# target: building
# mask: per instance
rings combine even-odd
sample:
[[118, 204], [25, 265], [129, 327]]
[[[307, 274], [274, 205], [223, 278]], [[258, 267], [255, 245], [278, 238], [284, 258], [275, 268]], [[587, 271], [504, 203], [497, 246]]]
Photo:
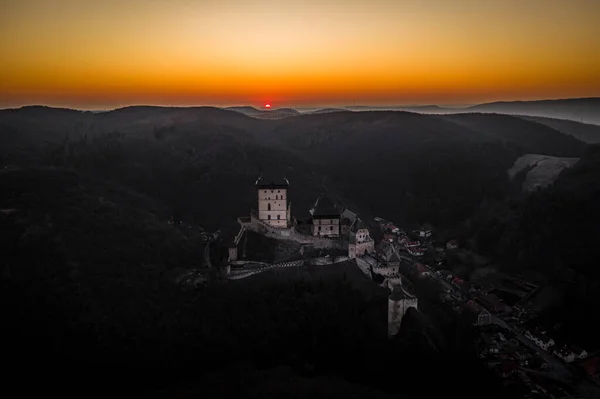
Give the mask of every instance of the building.
[[420, 247], [407, 247], [406, 249], [409, 254], [413, 256], [423, 256], [424, 254], [424, 250]]
[[384, 227], [384, 231], [393, 233], [394, 234], [399, 234], [401, 230], [392, 223], [387, 223]]
[[402, 320], [408, 309], [412, 307], [418, 310], [418, 299], [407, 291], [403, 286], [398, 285], [393, 288], [388, 300], [388, 337], [391, 338], [398, 334], [401, 328]]
[[575, 354], [565, 346], [564, 346], [560, 348], [554, 348], [552, 352], [553, 354], [554, 355], [560, 358], [564, 361], [568, 363], [574, 362], [573, 361], [577, 358]]
[[340, 235], [340, 207], [336, 204], [327, 196], [323, 195], [317, 199], [312, 209], [309, 211], [312, 216], [312, 230], [314, 236], [329, 236], [336, 237]]
[[431, 271], [429, 267], [425, 265], [420, 263], [417, 263], [413, 266], [415, 267], [415, 271], [419, 278], [428, 277], [426, 276], [431, 276]]
[[451, 240], [447, 242], [446, 247], [447, 250], [455, 250], [459, 248], [459, 244], [458, 240]]
[[533, 333], [529, 331], [526, 331], [524, 335], [524, 336], [532, 341], [538, 346], [545, 350], [555, 345], [555, 343], [553, 339], [549, 337], [544, 333], [535, 332]]
[[351, 229], [348, 248], [348, 257], [351, 259], [357, 256], [362, 256], [368, 253], [374, 252], [374, 240], [369, 236], [369, 231], [363, 221], [358, 218]]
[[399, 242], [405, 247], [408, 248], [415, 248], [420, 246], [422, 244], [418, 241], [411, 241], [407, 236], [403, 236], [400, 240]]
[[475, 324], [479, 326], [486, 325], [491, 323], [491, 313], [486, 309], [477, 303], [470, 299], [466, 304], [466, 308], [469, 312], [475, 316]]
[[255, 184], [257, 190], [258, 206], [257, 216], [260, 221], [274, 227], [286, 228], [290, 226], [291, 216], [291, 204], [288, 200], [288, 192], [289, 181], [285, 178], [278, 179], [268, 178], [261, 175], [257, 180]]
[[481, 294], [474, 299], [486, 308], [493, 313], [500, 313], [507, 312], [512, 309], [500, 300], [496, 295], [492, 294]]
[[390, 242], [394, 242], [396, 238], [396, 236], [392, 234], [384, 234], [383, 239], [384, 240]]
[[431, 237], [432, 233], [431, 229], [424, 228], [418, 231], [419, 237], [423, 238], [427, 238]]
[[587, 357], [588, 357], [588, 352], [585, 350], [574, 345], [570, 345], [570, 350], [574, 353], [576, 358], [579, 359], [583, 359]]

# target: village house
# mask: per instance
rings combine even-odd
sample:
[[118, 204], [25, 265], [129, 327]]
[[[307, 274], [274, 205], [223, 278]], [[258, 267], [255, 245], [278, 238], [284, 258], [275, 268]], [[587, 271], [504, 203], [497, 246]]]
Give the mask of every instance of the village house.
[[418, 233], [419, 237], [423, 238], [427, 238], [431, 237], [432, 233], [431, 229], [425, 228], [423, 228], [418, 231]]
[[309, 211], [312, 217], [312, 231], [314, 236], [336, 237], [340, 235], [340, 216], [341, 214], [340, 207], [336, 204], [327, 196], [323, 195], [317, 199], [312, 209]]
[[384, 231], [393, 233], [394, 234], [398, 234], [400, 233], [400, 229], [391, 223], [389, 223], [384, 226]]
[[422, 256], [424, 255], [424, 251], [422, 248], [418, 247], [406, 247], [407, 252], [411, 255], [414, 256]]
[[560, 358], [564, 361], [568, 363], [574, 362], [573, 361], [577, 358], [575, 354], [565, 346], [561, 346], [560, 348], [555, 347], [552, 351], [552, 354]]
[[351, 259], [357, 256], [362, 256], [368, 253], [374, 252], [374, 240], [370, 236], [369, 231], [363, 221], [358, 218], [353, 225], [350, 234], [348, 248], [348, 257]]
[[475, 317], [475, 324], [479, 326], [486, 325], [491, 323], [491, 313], [486, 309], [477, 303], [470, 299], [466, 304], [466, 309], [472, 313]]
[[486, 308], [493, 313], [502, 313], [511, 310], [507, 305], [500, 300], [496, 295], [492, 294], [481, 294], [474, 299]]
[[396, 236], [392, 234], [384, 234], [383, 239], [384, 240], [390, 242], [394, 242], [396, 238]]
[[431, 271], [429, 267], [425, 265], [420, 263], [417, 263], [413, 266], [415, 267], [415, 271], [420, 279], [428, 276], [431, 276]]
[[533, 332], [527, 330], [524, 335], [524, 336], [532, 341], [537, 345], [543, 349], [548, 351], [548, 348], [553, 347], [555, 344], [554, 340], [548, 336], [544, 333], [540, 332]]
[[579, 359], [583, 359], [587, 357], [588, 356], [588, 352], [585, 350], [578, 347], [574, 345], [570, 345], [570, 350], [574, 353], [576, 358]]
[[258, 210], [256, 216], [261, 222], [274, 227], [285, 228], [290, 227], [291, 215], [291, 204], [288, 200], [287, 193], [289, 182], [286, 178], [275, 179], [261, 175], [254, 184], [257, 190], [258, 204]]
[[418, 241], [412, 241], [406, 236], [404, 236], [399, 240], [400, 244], [401, 244], [408, 249], [409, 248], [415, 248], [420, 246], [422, 244]]
[[459, 248], [459, 241], [454, 239], [447, 242], [446, 247], [447, 250], [455, 250]]

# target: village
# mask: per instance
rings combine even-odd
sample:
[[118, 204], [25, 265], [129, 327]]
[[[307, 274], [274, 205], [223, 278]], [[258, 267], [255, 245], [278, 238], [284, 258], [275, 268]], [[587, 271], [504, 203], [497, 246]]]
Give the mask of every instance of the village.
[[[217, 232], [206, 236], [206, 264], [213, 267], [209, 249], [212, 241], [226, 242], [226, 260], [216, 266], [222, 281], [239, 280], [274, 269], [295, 268], [311, 265], [326, 268], [329, 264], [352, 263], [374, 284], [389, 290], [388, 305], [388, 338], [393, 339], [401, 329], [403, 319], [408, 312], [419, 311], [419, 299], [414, 292], [415, 284], [426, 284], [431, 288], [438, 303], [476, 327], [479, 335], [477, 342], [479, 356], [509, 385], [526, 397], [542, 397], [561, 398], [584, 397], [581, 392], [598, 392], [600, 352], [590, 353], [568, 342], [560, 342], [536, 323], [536, 309], [529, 304], [540, 289], [538, 285], [513, 276], [504, 276], [491, 280], [469, 281], [467, 276], [452, 272], [447, 266], [447, 259], [463, 256], [467, 252], [455, 238], [441, 244], [430, 226], [406, 232], [392, 222], [376, 216], [373, 220], [364, 220], [355, 212], [337, 203], [325, 194], [318, 197], [309, 212], [311, 217], [304, 220], [293, 218], [288, 197], [289, 182], [286, 178], [273, 179], [262, 176], [255, 182], [257, 206], [249, 215], [237, 218], [240, 229], [236, 235], [226, 240]], [[377, 244], [372, 234], [382, 237]], [[265, 238], [271, 240], [266, 249], [264, 242]]]

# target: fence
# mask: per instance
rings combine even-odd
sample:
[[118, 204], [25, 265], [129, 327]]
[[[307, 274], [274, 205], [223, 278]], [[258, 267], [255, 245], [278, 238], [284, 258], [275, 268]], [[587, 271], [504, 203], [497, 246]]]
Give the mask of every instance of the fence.
[[285, 262], [267, 265], [258, 269], [246, 271], [242, 271], [229, 276], [229, 280], [230, 279], [236, 280], [245, 278], [250, 276], [256, 274], [275, 268], [279, 268], [298, 267], [304, 265], [304, 260], [299, 260], [295, 261]]

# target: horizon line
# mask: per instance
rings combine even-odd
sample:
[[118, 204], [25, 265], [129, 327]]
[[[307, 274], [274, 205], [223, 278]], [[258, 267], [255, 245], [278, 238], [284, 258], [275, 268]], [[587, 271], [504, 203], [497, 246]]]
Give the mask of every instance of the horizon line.
[[600, 99], [600, 96], [592, 97], [544, 98], [529, 100], [503, 100], [464, 104], [437, 104], [433, 103], [402, 105], [369, 104], [339, 105], [311, 105], [293, 106], [292, 104], [284, 105], [278, 108], [265, 109], [264, 107], [248, 104], [226, 105], [207, 104], [185, 105], [143, 104], [130, 104], [121, 106], [105, 108], [82, 108], [65, 106], [51, 105], [39, 103], [26, 104], [18, 106], [6, 107], [0, 108], [1, 111], [8, 110], [14, 110], [31, 107], [41, 107], [59, 109], [65, 109], [77, 111], [100, 112], [107, 112], [132, 107], [178, 108], [196, 108], [209, 107], [222, 109], [244, 107], [250, 107], [259, 110], [263, 109], [273, 111], [281, 109], [293, 109], [297, 110], [304, 109], [323, 109], [336, 108], [345, 109], [370, 107], [375, 108], [423, 108], [428, 107], [451, 108], [466, 108], [475, 106], [488, 104], [536, 102], [551, 101], [584, 100], [589, 100]]

